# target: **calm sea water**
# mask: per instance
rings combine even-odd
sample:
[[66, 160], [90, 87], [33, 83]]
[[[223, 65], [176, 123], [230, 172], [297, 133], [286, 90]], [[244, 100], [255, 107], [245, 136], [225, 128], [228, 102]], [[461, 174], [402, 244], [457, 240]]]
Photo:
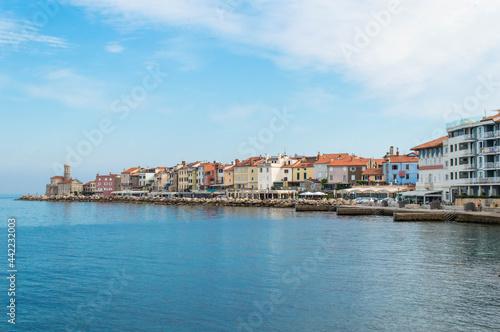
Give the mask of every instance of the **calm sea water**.
[[0, 267], [4, 277], [7, 269], [7, 217], [17, 217], [17, 267], [16, 294], [17, 312], [15, 329], [8, 322], [6, 313], [8, 281], [4, 278], [0, 285], [3, 301], [0, 330], [53, 331], [364, 331], [433, 331], [500, 330], [500, 227], [462, 224], [412, 223], [393, 223], [389, 217], [344, 218], [324, 213], [296, 213], [291, 210], [244, 208], [188, 207], [84, 203], [22, 202], [6, 198], [0, 198], [4, 253]]

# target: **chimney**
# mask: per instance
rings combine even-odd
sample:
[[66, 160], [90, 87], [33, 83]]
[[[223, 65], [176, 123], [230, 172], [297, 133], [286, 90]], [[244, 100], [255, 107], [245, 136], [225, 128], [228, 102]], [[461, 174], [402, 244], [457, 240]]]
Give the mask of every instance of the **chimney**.
[[351, 156], [351, 161], [355, 160], [354, 159], [354, 156]]
[[394, 154], [394, 147], [392, 146], [390, 147], [389, 156], [393, 156]]
[[235, 164], [238, 164], [240, 162], [239, 159], [235, 159]]
[[280, 162], [282, 158], [282, 154], [280, 152], [278, 155], [278, 159]]
[[183, 161], [181, 163], [182, 165], [186, 165], [184, 164], [187, 162]]
[[266, 162], [268, 162], [269, 156], [269, 155], [267, 152], [265, 155]]
[[320, 152], [318, 152], [317, 157], [318, 161], [319, 160], [321, 155], [320, 156]]
[[399, 156], [399, 148], [397, 148], [396, 156]]

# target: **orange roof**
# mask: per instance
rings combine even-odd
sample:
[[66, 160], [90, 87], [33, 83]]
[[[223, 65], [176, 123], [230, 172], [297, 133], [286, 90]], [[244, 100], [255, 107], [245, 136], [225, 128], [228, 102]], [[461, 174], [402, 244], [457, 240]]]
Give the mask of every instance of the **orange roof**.
[[209, 164], [204, 164], [203, 167], [204, 167], [204, 171], [207, 172], [215, 170], [215, 167], [213, 163], [207, 163]]
[[65, 178], [62, 176], [55, 176], [51, 177], [51, 179], [58, 178]]
[[314, 162], [300, 162], [295, 164], [291, 167], [296, 168], [301, 168], [312, 167], [314, 166]]
[[89, 182], [84, 184], [84, 186], [87, 186], [91, 184], [91, 183], [95, 183], [95, 180], [93, 180]]
[[335, 159], [328, 163], [328, 166], [363, 166], [370, 162], [372, 160], [367, 158], [362, 158], [354, 156], [353, 155], [354, 158]]
[[59, 184], [73, 183], [72, 182], [76, 180], [70, 179], [65, 181], [59, 182]]
[[376, 168], [372, 169], [367, 169], [361, 173], [363, 174], [361, 175], [383, 175], [383, 169], [381, 168]]
[[139, 168], [141, 167], [132, 167], [134, 168], [129, 168], [129, 169], [122, 172], [123, 173], [130, 173], [135, 172], [141, 169]]
[[418, 157], [409, 156], [405, 155], [402, 155], [398, 156], [391, 156], [387, 157], [386, 162], [390, 160], [391, 163], [418, 163]]
[[230, 167], [230, 168], [225, 169], [225, 171], [233, 171], [234, 169], [234, 167]]
[[380, 165], [384, 163], [385, 161], [385, 159], [381, 158], [383, 159], [374, 159], [375, 162]]
[[493, 120], [495, 122], [500, 122], [500, 110], [496, 110], [497, 114], [489, 117], [484, 118], [480, 121], [484, 121]]
[[439, 138], [423, 144], [417, 146], [411, 149], [412, 150], [417, 150], [429, 148], [438, 147], [442, 145], [444, 141], [448, 139], [448, 136], [444, 136], [440, 138]]
[[324, 154], [320, 156], [318, 160], [313, 163], [318, 164], [327, 164], [331, 162], [331, 161], [335, 159], [337, 160], [346, 158], [351, 155], [347, 154], [349, 153], [341, 153], [339, 154]]
[[[246, 166], [253, 166], [261, 163], [266, 160], [260, 157], [251, 157], [238, 163], [235, 163], [235, 166], [239, 167]], [[253, 163], [252, 164], [252, 165], [249, 164]]]

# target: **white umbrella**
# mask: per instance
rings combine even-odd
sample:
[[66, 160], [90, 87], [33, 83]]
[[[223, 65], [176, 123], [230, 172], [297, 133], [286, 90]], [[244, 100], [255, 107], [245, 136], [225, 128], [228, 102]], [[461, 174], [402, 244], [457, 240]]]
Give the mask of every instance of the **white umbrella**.
[[313, 195], [313, 193], [309, 192], [305, 192], [298, 195], [301, 196]]
[[322, 196], [327, 194], [320, 192], [316, 192], [311, 195], [313, 195], [318, 196]]

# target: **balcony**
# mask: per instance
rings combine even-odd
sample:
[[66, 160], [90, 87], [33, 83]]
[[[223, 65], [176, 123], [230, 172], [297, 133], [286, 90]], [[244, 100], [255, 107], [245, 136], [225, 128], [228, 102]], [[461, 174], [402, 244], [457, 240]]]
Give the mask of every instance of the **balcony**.
[[500, 183], [500, 177], [484, 177], [482, 178], [476, 178], [470, 179], [472, 184], [487, 184]]
[[482, 167], [480, 168], [485, 169], [495, 169], [500, 168], [500, 162], [486, 162], [488, 163], [483, 163]]
[[476, 169], [476, 165], [474, 164], [463, 164], [465, 165], [461, 165], [464, 170], [474, 170]]
[[500, 147], [498, 146], [493, 146], [491, 147], [485, 147], [482, 149], [482, 153], [485, 154], [495, 154], [500, 152]]
[[469, 149], [465, 149], [467, 150], [459, 150], [460, 155], [463, 156], [474, 156], [474, 151]]
[[464, 135], [463, 140], [466, 141], [474, 141], [476, 137], [474, 134], [467, 134], [469, 135]]
[[500, 137], [500, 131], [491, 131], [489, 132], [485, 132], [479, 135], [479, 138], [485, 140], [490, 139], [494, 139]]

